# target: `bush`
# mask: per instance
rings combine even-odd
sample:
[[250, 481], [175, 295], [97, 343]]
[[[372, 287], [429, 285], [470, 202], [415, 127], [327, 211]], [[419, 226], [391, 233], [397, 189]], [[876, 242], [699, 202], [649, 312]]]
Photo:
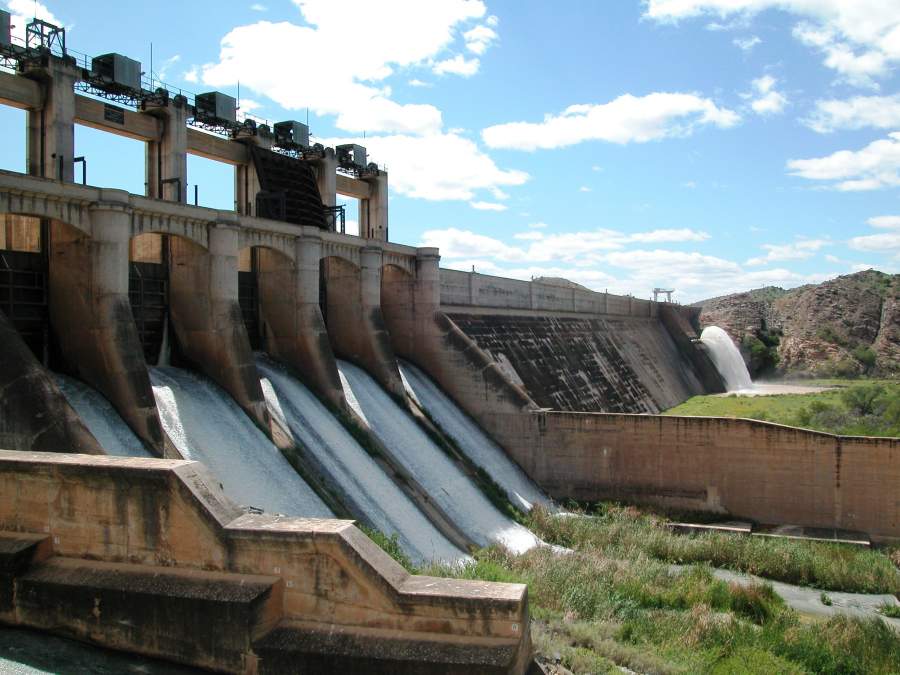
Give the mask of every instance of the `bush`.
[[841, 398], [844, 404], [851, 413], [862, 416], [875, 414], [878, 408], [879, 401], [885, 393], [885, 388], [881, 385], [875, 384], [850, 387], [841, 392]]
[[875, 366], [877, 356], [874, 350], [870, 347], [859, 345], [852, 352], [853, 357], [857, 359], [865, 367], [866, 372]]

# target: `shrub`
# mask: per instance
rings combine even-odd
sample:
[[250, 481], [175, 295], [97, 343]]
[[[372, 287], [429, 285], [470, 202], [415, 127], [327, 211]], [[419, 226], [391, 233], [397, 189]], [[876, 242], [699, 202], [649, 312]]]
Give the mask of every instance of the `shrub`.
[[857, 359], [865, 367], [867, 371], [871, 369], [875, 365], [877, 356], [874, 350], [870, 347], [859, 345], [852, 352], [853, 357]]

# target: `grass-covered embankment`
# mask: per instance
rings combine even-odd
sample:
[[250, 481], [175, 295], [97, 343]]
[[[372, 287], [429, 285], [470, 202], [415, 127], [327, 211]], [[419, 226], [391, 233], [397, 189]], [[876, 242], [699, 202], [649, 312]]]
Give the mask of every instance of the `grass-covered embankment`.
[[814, 393], [755, 396], [698, 396], [664, 412], [665, 415], [691, 416], [739, 417], [773, 422], [843, 435], [894, 437], [900, 436], [900, 382], [892, 380], [868, 381], [829, 380], [808, 382], [836, 388]]
[[[740, 586], [715, 579], [710, 564], [826, 589], [897, 593], [900, 589], [900, 574], [883, 553], [831, 544], [763, 539], [716, 534], [681, 536], [668, 531], [665, 519], [630, 507], [602, 504], [587, 517], [555, 517], [537, 509], [529, 518], [528, 524], [543, 540], [571, 548], [573, 553], [562, 556], [544, 548], [516, 557], [494, 547], [478, 551], [475, 564], [459, 570], [435, 566], [421, 573], [528, 584], [536, 650], [547, 659], [558, 655], [564, 665], [577, 673], [618, 672], [618, 665], [646, 673], [895, 673], [900, 669], [900, 637], [879, 620], [863, 621], [841, 617], [818, 621], [789, 610], [768, 585]], [[673, 571], [670, 563], [689, 565], [680, 572]]]

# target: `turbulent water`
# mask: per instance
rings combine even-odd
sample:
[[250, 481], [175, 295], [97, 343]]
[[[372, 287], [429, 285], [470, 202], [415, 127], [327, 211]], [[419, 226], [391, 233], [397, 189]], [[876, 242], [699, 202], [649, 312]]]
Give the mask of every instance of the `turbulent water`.
[[725, 331], [717, 326], [709, 326], [702, 331], [701, 340], [706, 347], [715, 366], [724, 379], [729, 392], [752, 389], [753, 385], [749, 372], [739, 351]]
[[130, 457], [153, 457], [108, 401], [97, 391], [78, 380], [59, 374], [54, 373], [57, 384], [70, 404], [105, 451], [110, 455]]
[[388, 476], [323, 404], [302, 384], [265, 356], [257, 356], [257, 368], [263, 377], [262, 384], [270, 410], [312, 454], [358, 517], [389, 536], [396, 535], [403, 550], [416, 563], [461, 561], [469, 557], [441, 534], [412, 501]]
[[509, 498], [516, 507], [528, 511], [536, 504], [553, 509], [552, 503], [499, 446], [488, 437], [475, 422], [452, 401], [430, 378], [412, 364], [400, 361], [400, 370], [407, 392], [457, 444], [470, 460], [485, 470], [496, 483], [507, 492]]
[[206, 465], [221, 483], [226, 494], [236, 503], [286, 515], [329, 518], [334, 516], [329, 509], [295, 471], [279, 450], [224, 391], [208, 380], [183, 370], [171, 367], [152, 367], [150, 372], [153, 389], [163, 426], [170, 439], [185, 458], [199, 461]]
[[431, 498], [471, 540], [480, 546], [498, 543], [516, 553], [524, 552], [542, 543], [530, 531], [499, 512], [472, 481], [458, 468], [403, 409], [363, 370], [347, 362], [339, 361], [338, 365], [345, 394], [348, 402], [404, 467], [424, 488]]

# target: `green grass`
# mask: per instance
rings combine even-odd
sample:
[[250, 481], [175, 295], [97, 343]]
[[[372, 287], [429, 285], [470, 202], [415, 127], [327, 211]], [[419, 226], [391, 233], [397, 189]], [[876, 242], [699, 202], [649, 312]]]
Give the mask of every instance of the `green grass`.
[[673, 416], [704, 416], [745, 418], [767, 421], [843, 435], [894, 437], [900, 436], [900, 382], [893, 380], [831, 380], [811, 380], [803, 383], [835, 387], [829, 390], [814, 393], [761, 396], [696, 396], [662, 414]]
[[742, 586], [714, 579], [709, 568], [696, 565], [677, 575], [666, 566], [647, 559], [615, 561], [592, 549], [561, 556], [541, 549], [516, 558], [494, 548], [478, 552], [476, 564], [462, 571], [431, 567], [429, 574], [528, 583], [530, 603], [535, 621], [534, 640], [538, 653], [553, 660], [557, 654], [564, 666], [575, 672], [614, 672], [617, 665], [641, 672], [678, 673], [892, 673], [900, 662], [900, 638], [878, 620], [860, 621], [838, 617], [810, 624], [784, 605], [768, 585]]
[[[900, 590], [899, 573], [882, 553], [829, 544], [714, 535], [684, 536], [670, 533], [663, 518], [626, 507], [602, 503], [591, 517], [556, 517], [537, 510], [528, 523], [544, 539], [573, 549], [564, 556], [543, 548], [515, 557], [496, 547], [477, 551], [474, 564], [461, 568], [433, 566], [419, 572], [432, 575], [528, 584], [535, 647], [542, 660], [561, 663], [575, 673], [615, 673], [620, 666], [643, 673], [893, 673], [900, 669], [900, 637], [878, 620], [863, 621], [839, 616], [815, 622], [787, 608], [769, 585], [731, 585], [715, 578], [709, 565], [727, 562], [735, 569], [772, 573], [790, 580], [806, 578], [823, 582], [823, 587], [892, 592]], [[670, 562], [697, 563], [673, 572]]]

